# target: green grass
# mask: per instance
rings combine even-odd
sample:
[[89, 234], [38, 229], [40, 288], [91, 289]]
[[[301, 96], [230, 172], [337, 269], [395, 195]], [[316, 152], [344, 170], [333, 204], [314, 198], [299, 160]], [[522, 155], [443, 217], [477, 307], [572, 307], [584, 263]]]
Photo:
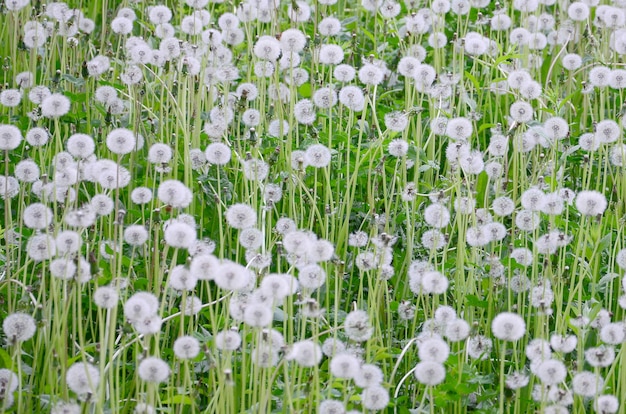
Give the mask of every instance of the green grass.
[[[0, 16], [0, 53], [3, 89], [21, 90], [22, 100], [15, 108], [0, 104], [0, 125], [15, 125], [24, 137], [36, 126], [49, 131], [49, 141], [40, 147], [23, 140], [16, 148], [3, 151], [3, 177], [19, 176], [18, 162], [31, 159], [40, 167], [40, 180], [20, 183], [14, 195], [2, 184], [0, 320], [18, 311], [33, 315], [37, 328], [33, 337], [20, 343], [4, 334], [0, 364], [19, 378], [12, 398], [0, 386], [0, 399], [6, 412], [51, 412], [63, 402], [77, 402], [77, 413], [132, 412], [146, 403], [158, 412], [187, 413], [318, 413], [324, 400], [339, 400], [346, 410], [369, 413], [364, 389], [332, 368], [333, 353], [325, 353], [317, 364], [301, 364], [291, 346], [302, 341], [340, 340], [363, 363], [379, 366], [390, 402], [376, 411], [400, 413], [555, 412], [555, 386], [564, 391], [570, 413], [592, 412], [598, 395], [626, 396], [626, 371], [622, 367], [622, 340], [610, 341], [604, 324], [624, 322], [624, 232], [626, 188], [622, 131], [623, 89], [590, 86], [589, 71], [599, 66], [622, 70], [622, 57], [608, 45], [614, 29], [596, 26], [597, 6], [584, 22], [567, 22], [566, 4], [542, 5], [528, 13], [492, 4], [460, 16], [448, 11], [421, 33], [406, 33], [406, 18], [419, 11], [402, 2], [399, 16], [389, 19], [365, 9], [360, 2], [340, 1], [333, 5], [316, 4], [308, 21], [290, 22], [285, 2], [267, 20], [240, 23], [242, 42], [205, 48], [201, 36], [182, 33], [179, 22], [193, 11], [185, 2], [167, 2], [182, 53], [161, 66], [137, 63], [143, 79], [133, 85], [123, 79], [134, 55], [126, 46], [140, 38], [153, 50], [161, 44], [147, 9], [156, 2], [102, 2], [68, 2], [96, 24], [93, 32], [59, 36], [60, 23], [38, 2]], [[218, 266], [190, 290], [176, 291], [169, 284], [178, 267], [193, 268], [194, 251], [166, 241], [165, 228], [177, 219], [193, 221], [194, 233], [216, 260], [236, 262], [253, 276], [248, 287], [234, 292], [215, 283], [224, 270]], [[276, 225], [281, 218], [290, 218], [306, 238], [329, 241], [334, 250], [317, 263], [325, 276], [318, 289], [303, 288], [272, 304], [257, 290], [269, 273], [303, 278], [302, 266], [315, 248], [308, 246], [295, 256], [289, 240]], [[288, 28], [300, 29], [308, 41], [298, 55], [310, 78], [299, 85], [287, 81], [293, 70], [276, 63], [270, 77], [256, 75], [255, 41], [264, 34], [277, 38]], [[562, 190], [602, 192], [608, 204], [599, 214], [583, 215], [572, 199], [558, 215], [538, 211], [539, 225], [527, 231], [515, 220], [522, 210], [523, 194], [534, 187], [548, 194]], [[500, 12], [510, 16], [513, 30], [545, 12], [556, 19], [555, 28], [574, 27], [579, 35], [538, 50], [511, 42], [509, 30], [497, 31], [481, 21]], [[530, 340], [550, 341], [553, 335], [573, 335], [578, 339], [574, 352], [550, 354], [567, 370], [564, 381], [542, 390], [537, 359], [527, 353]], [[364, 94], [363, 110], [353, 111], [343, 104], [317, 109], [314, 123], [300, 124], [294, 108], [301, 98], [316, 101], [315, 92], [324, 86], [339, 91], [356, 84]], [[418, 344], [430, 334], [441, 334], [451, 350], [443, 364], [446, 376], [432, 387], [417, 381]], [[492, 91], [513, 69], [524, 69], [543, 89], [538, 97], [528, 100], [535, 112], [531, 122], [511, 120], [510, 105], [522, 99], [519, 90]], [[438, 117], [469, 119], [472, 129], [459, 153], [470, 150], [485, 163], [498, 162], [503, 173], [494, 175], [452, 156], [460, 143], [434, 129], [430, 121]], [[28, 243], [37, 233], [55, 237], [64, 230], [74, 230], [82, 243], [75, 252], [34, 261]], [[148, 292], [159, 300], [154, 314], [163, 324], [146, 334], [127, 320], [123, 305], [137, 292]], [[224, 215], [237, 202], [253, 207], [261, 246], [249, 253], [239, 241], [240, 230], [230, 225]], [[419, 44], [426, 52], [423, 62], [435, 69], [437, 93], [398, 73], [398, 63]], [[42, 117], [28, 95], [36, 84], [71, 99], [71, 110], [58, 118]], [[358, 75], [350, 82], [338, 82], [317, 51], [320, 44], [339, 44]], [[570, 129], [566, 135], [523, 152], [526, 131], [554, 117], [563, 118]], [[87, 159], [74, 158], [68, 171], [54, 165], [71, 135], [79, 133], [93, 137], [95, 154]], [[492, 331], [492, 319], [503, 311], [517, 313], [526, 322], [523, 338], [508, 342]], [[579, 138], [605, 119], [618, 122], [618, 138], [591, 151], [583, 150]], [[112, 209], [84, 226], [72, 226], [72, 217], [98, 194], [110, 196]], [[92, 363], [99, 375], [84, 386], [94, 392], [78, 396], [65, 378], [73, 363]], [[114, 154], [106, 144], [108, 133], [121, 127], [140, 135], [143, 145], [126, 154]], [[165, 180], [179, 180], [193, 195], [181, 208], [165, 204], [156, 195]], [[129, 184], [116, 188], [97, 181], [108, 172], [93, 166], [94, 160], [108, 160], [130, 172]], [[166, 380], [157, 384], [146, 381], [138, 366], [148, 355], [162, 358], [171, 370]], [[293, 155], [321, 143], [331, 151], [331, 161], [318, 169], [293, 160]], [[222, 166], [193, 161], [212, 142], [222, 142], [232, 150], [231, 160]], [[37, 229], [24, 225], [24, 208], [39, 201], [52, 209], [52, 222]], [[257, 326], [235, 308], [244, 300], [267, 304], [272, 319]], [[467, 323], [470, 332], [458, 341], [451, 340], [441, 319], [446, 306]], [[370, 339], [356, 341], [344, 321], [354, 310], [366, 311]], [[23, 29], [31, 21], [50, 25], [50, 35], [41, 48], [30, 48]], [[110, 23], [124, 6], [136, 13], [131, 35], [114, 34]], [[241, 4], [208, 3], [209, 23], [202, 28], [220, 30], [219, 16], [241, 9]], [[193, 335], [201, 345], [197, 356], [184, 360], [173, 351], [176, 338]], [[584, 397], [574, 377], [584, 370], [604, 379], [604, 386]], [[585, 352], [603, 344], [615, 350], [614, 362], [594, 368]], [[503, 224], [503, 237], [474, 243], [471, 234], [490, 221]], [[365, 85], [357, 73], [366, 62], [382, 66], [385, 74], [381, 84]], [[119, 304], [108, 309], [95, 305], [96, 288], [110, 286], [119, 294]], [[473, 35], [492, 39], [492, 52], [474, 56], [462, 48]], [[147, 152], [155, 142], [171, 146], [173, 158], [162, 165], [150, 162]], [[64, 258], [88, 276], [55, 277], [54, 259]], [[424, 211], [433, 203], [441, 203], [451, 215], [439, 229]], [[233, 350], [221, 350], [215, 335], [231, 330], [238, 332], [242, 343]], [[266, 179], [246, 178], [244, 162], [260, 160], [269, 168]], [[341, 21], [341, 32], [329, 38], [320, 33], [318, 22], [330, 15]], [[230, 108], [233, 120], [214, 135], [212, 109]], [[397, 132], [387, 127], [384, 116], [396, 110], [407, 114], [407, 128]], [[131, 225], [145, 226], [148, 241], [135, 247], [123, 234]], [[97, 88], [111, 85], [121, 101], [111, 108], [96, 99]], [[509, 196], [516, 206], [511, 215], [494, 215], [493, 200]], [[554, 230], [564, 234], [550, 252], [542, 253], [541, 237]], [[134, 203], [130, 193], [137, 187], [149, 187], [155, 196], [145, 204]], [[89, 64], [97, 56], [107, 56], [111, 68], [92, 77]], [[448, 286], [442, 293], [430, 293], [419, 269]], [[529, 376], [527, 386], [512, 390], [505, 381], [517, 371]], [[561, 58], [569, 53], [579, 53], [583, 63], [575, 70], [564, 69]], [[254, 83], [259, 95], [252, 101], [236, 94], [238, 85]], [[390, 155], [388, 146], [395, 139], [408, 143], [406, 155]], [[281, 187], [282, 198], [268, 203], [264, 195], [269, 183]], [[428, 45], [431, 32], [445, 33], [448, 42], [440, 49]], [[509, 147], [499, 155], [489, 150], [490, 142], [503, 135]], [[423, 234], [438, 229], [442, 246], [424, 245]], [[247, 109], [259, 110], [259, 123], [251, 127], [242, 117]], [[525, 264], [511, 255], [518, 248], [529, 248], [532, 260]], [[33, 73], [33, 85], [21, 88], [15, 78], [21, 72]], [[288, 122], [289, 130], [269, 131], [273, 120]], [[476, 351], [475, 341], [483, 335], [493, 346]], [[231, 54], [227, 69], [239, 73], [231, 79], [219, 57]], [[361, 246], [350, 241], [359, 230], [368, 236]], [[184, 310], [196, 299], [202, 306], [192, 314]], [[476, 206], [464, 212], [457, 205], [469, 199]], [[257, 267], [259, 259], [272, 260], [269, 265]], [[271, 95], [282, 87], [284, 100]], [[260, 356], [270, 348], [266, 365]]]

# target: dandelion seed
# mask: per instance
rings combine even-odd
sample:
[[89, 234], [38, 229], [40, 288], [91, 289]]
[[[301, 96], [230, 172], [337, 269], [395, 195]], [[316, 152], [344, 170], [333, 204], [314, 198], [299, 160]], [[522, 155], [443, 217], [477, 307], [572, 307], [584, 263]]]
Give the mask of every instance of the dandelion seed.
[[606, 209], [608, 205], [606, 198], [603, 194], [597, 191], [592, 190], [580, 191], [576, 197], [575, 204], [577, 209], [582, 215], [591, 216], [597, 216], [603, 214]]
[[513, 103], [510, 107], [510, 115], [513, 119], [513, 120], [517, 122], [524, 123], [531, 121], [533, 119], [534, 111], [531, 105], [522, 101], [518, 101]]
[[259, 367], [264, 368], [275, 366], [278, 362], [279, 357], [278, 352], [274, 349], [266, 345], [262, 345], [252, 350], [251, 355], [251, 359], [253, 363]]
[[492, 341], [491, 339], [481, 335], [476, 335], [468, 338], [466, 346], [467, 352], [470, 357], [475, 359], [479, 359], [483, 360], [488, 358], [491, 352], [492, 348]]
[[356, 70], [352, 66], [345, 64], [337, 65], [333, 71], [333, 75], [338, 82], [346, 83], [352, 81], [356, 75]]
[[347, 352], [343, 352], [335, 355], [330, 361], [329, 368], [330, 371], [333, 376], [339, 378], [352, 379], [359, 373], [360, 363], [357, 357]]
[[607, 394], [608, 395], [601, 395], [596, 398], [593, 405], [597, 413], [606, 414], [610, 414], [617, 413], [619, 409], [619, 401], [616, 396]]
[[421, 361], [432, 361], [441, 363], [445, 362], [448, 358], [450, 350], [448, 344], [444, 341], [438, 338], [431, 338], [427, 339], [419, 344], [419, 350], [418, 354]]
[[575, 394], [585, 397], [592, 397], [597, 395], [601, 393], [604, 388], [604, 379], [598, 374], [586, 371], [575, 374], [572, 380], [572, 389]]
[[470, 332], [470, 326], [465, 320], [461, 319], [454, 319], [446, 324], [444, 331], [444, 336], [451, 342], [458, 342], [464, 340], [469, 336]]
[[[328, 399], [320, 402], [318, 409], [318, 414], [344, 414], [346, 411], [344, 404], [340, 401]], [[328, 1], [324, 0], [322, 1]]]
[[305, 152], [305, 161], [307, 165], [310, 165], [316, 168], [323, 168], [329, 165], [331, 160], [331, 152], [327, 147], [322, 144], [312, 144]]
[[365, 99], [362, 90], [355, 86], [349, 85], [343, 87], [340, 91], [339, 96], [339, 100], [341, 104], [345, 106], [352, 111], [359, 112], [363, 110], [365, 105]]
[[151, 6], [149, 10], [148, 15], [150, 22], [156, 25], [160, 24], [167, 23], [171, 20], [172, 16], [172, 12], [168, 6], [162, 5]]
[[567, 370], [564, 364], [560, 361], [552, 359], [548, 359], [540, 363], [535, 372], [537, 376], [544, 385], [555, 385], [560, 383], [564, 381], [567, 374]]
[[555, 334], [551, 336], [550, 340], [550, 344], [553, 350], [556, 352], [568, 353], [573, 351], [576, 347], [577, 343], [577, 338], [575, 335], [563, 336]]
[[27, 341], [34, 336], [36, 329], [35, 321], [33, 317], [27, 314], [19, 312], [15, 312], [8, 315], [3, 322], [3, 330], [10, 343], [14, 343]]
[[384, 72], [379, 68], [376, 65], [367, 63], [360, 68], [358, 72], [358, 77], [360, 81], [364, 84], [369, 85], [377, 85], [383, 82], [384, 76]]
[[228, 223], [231, 227], [238, 229], [243, 229], [247, 228], [252, 227], [256, 224], [257, 218], [256, 213], [253, 208], [248, 205], [239, 203], [231, 206], [227, 209], [225, 216]]
[[157, 357], [148, 357], [139, 362], [138, 373], [139, 377], [144, 381], [154, 383], [161, 383], [166, 382], [169, 377], [170, 373], [170, 369], [166, 362], [161, 359]]
[[604, 66], [596, 66], [589, 71], [588, 80], [594, 87], [602, 88], [610, 85], [611, 70]]
[[260, 59], [271, 61], [275, 61], [278, 59], [281, 52], [280, 42], [271, 36], [264, 35], [260, 37], [255, 44], [253, 50], [254, 54]]
[[100, 373], [98, 368], [90, 363], [82, 362], [76, 362], [66, 371], [66, 382], [69, 389], [79, 395], [88, 393], [93, 394], [96, 392], [100, 381]]
[[615, 359], [615, 351], [613, 347], [607, 346], [601, 345], [603, 346], [588, 348], [585, 352], [585, 359], [590, 366], [595, 367], [608, 367], [612, 365]]
[[294, 104], [294, 116], [297, 122], [305, 125], [309, 125], [313, 124], [316, 119], [316, 114], [313, 102], [308, 99], [303, 99]]
[[294, 360], [299, 365], [303, 367], [312, 367], [316, 366], [320, 363], [323, 356], [322, 349], [318, 344], [311, 340], [304, 340], [296, 342], [292, 345], [291, 352], [285, 357], [289, 360]]
[[326, 273], [319, 265], [315, 264], [310, 264], [300, 268], [298, 275], [298, 281], [300, 286], [307, 289], [314, 290], [319, 288], [325, 284], [326, 280]]
[[317, 28], [318, 33], [322, 36], [334, 36], [340, 33], [342, 28], [340, 20], [334, 17], [328, 16], [330, 17], [326, 17], [319, 21]]
[[507, 312], [502, 312], [494, 318], [491, 325], [493, 334], [496, 338], [506, 341], [518, 341], [525, 333], [526, 325], [523, 319], [518, 314]]
[[7, 107], [17, 107], [20, 103], [22, 99], [22, 94], [20, 90], [16, 89], [4, 89], [0, 94], [0, 105]]
[[[364, 408], [368, 410], [381, 410], [385, 409], [388, 405], [390, 401], [389, 392], [383, 387], [379, 385], [373, 385], [364, 389], [361, 395], [361, 401]], [[398, 4], [398, 11], [400, 7]]]
[[187, 208], [193, 200], [193, 194], [191, 190], [181, 182], [177, 180], [166, 180], [160, 184], [157, 193], [159, 200], [165, 204], [177, 208]]
[[[16, 127], [12, 125], [0, 125], [0, 150], [8, 151], [17, 148], [20, 144], [22, 140], [22, 135], [20, 130]], [[38, 128], [33, 134], [39, 132], [40, 132]], [[29, 137], [27, 133], [27, 141]], [[41, 129], [42, 132], [46, 130]], [[31, 134], [32, 129], [29, 134]]]
[[243, 162], [243, 169], [244, 175], [248, 180], [261, 181], [265, 180], [269, 173], [269, 165], [265, 161], [258, 159], [253, 158]]
[[428, 225], [432, 226], [430, 227], [441, 228], [446, 227], [450, 221], [450, 212], [446, 207], [441, 204], [437, 203], [433, 203], [427, 207], [424, 211], [424, 219]]
[[340, 46], [333, 44], [325, 44], [320, 47], [318, 54], [318, 58], [321, 64], [330, 65], [337, 65], [341, 63], [344, 58], [344, 54], [343, 50]]
[[215, 344], [218, 349], [224, 351], [233, 351], [239, 348], [242, 342], [242, 338], [238, 332], [234, 330], [226, 330], [220, 332], [215, 335]]
[[325, 88], [321, 88], [315, 91], [313, 95], [312, 99], [314, 103], [318, 108], [327, 109], [332, 107], [338, 102], [337, 93], [331, 88], [327, 87]]
[[182, 336], [177, 338], [173, 345], [173, 350], [176, 357], [180, 359], [193, 359], [199, 354], [200, 350], [200, 346], [199, 341], [195, 338], [191, 336]]
[[348, 314], [344, 322], [344, 330], [349, 339], [358, 342], [363, 342], [368, 340], [373, 335], [373, 328], [370, 327], [368, 314], [364, 311], [356, 310]]
[[524, 387], [528, 385], [530, 379], [529, 376], [521, 372], [515, 372], [506, 376], [505, 385], [510, 389], [516, 390]]
[[490, 235], [483, 226], [474, 226], [467, 229], [466, 236], [466, 241], [470, 246], [475, 247], [485, 246], [487, 244], [491, 241]]
[[223, 289], [228, 290], [240, 291], [246, 288], [254, 278], [250, 271], [244, 267], [236, 263], [228, 261], [223, 261], [216, 270], [213, 279], [218, 286]]
[[446, 376], [445, 367], [440, 363], [433, 361], [422, 361], [416, 365], [415, 369], [414, 374], [417, 380], [422, 384], [429, 386], [434, 386], [439, 384], [443, 382]]

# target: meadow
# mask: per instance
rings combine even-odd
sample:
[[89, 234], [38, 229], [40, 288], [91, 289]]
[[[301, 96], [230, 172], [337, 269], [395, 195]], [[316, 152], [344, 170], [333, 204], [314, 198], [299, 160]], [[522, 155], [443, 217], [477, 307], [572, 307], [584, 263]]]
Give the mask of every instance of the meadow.
[[0, 413], [321, 413], [626, 413], [626, 362], [622, 346], [626, 338], [626, 178], [625, 174], [626, 0], [309, 0], [122, 0], [67, 1], [0, 0], [0, 337]]

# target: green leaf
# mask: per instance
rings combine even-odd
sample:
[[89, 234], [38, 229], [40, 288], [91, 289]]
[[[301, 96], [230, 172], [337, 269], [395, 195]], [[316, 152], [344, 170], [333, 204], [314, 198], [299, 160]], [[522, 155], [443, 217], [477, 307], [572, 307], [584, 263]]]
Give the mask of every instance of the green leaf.
[[179, 395], [173, 395], [171, 398], [163, 400], [162, 403], [168, 405], [174, 404], [181, 405], [190, 405], [192, 404], [192, 400], [189, 396], [185, 395]]
[[487, 309], [489, 305], [489, 301], [479, 299], [476, 295], [466, 295], [465, 297], [468, 305], [485, 309]]

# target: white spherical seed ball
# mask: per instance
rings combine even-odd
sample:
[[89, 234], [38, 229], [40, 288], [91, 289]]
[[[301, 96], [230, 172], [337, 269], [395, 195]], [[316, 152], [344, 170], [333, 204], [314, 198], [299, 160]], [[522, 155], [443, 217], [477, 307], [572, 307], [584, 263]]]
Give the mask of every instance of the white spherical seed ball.
[[138, 369], [138, 374], [140, 378], [144, 381], [154, 383], [161, 383], [167, 381], [170, 374], [170, 369], [166, 362], [161, 359], [157, 357], [147, 357], [140, 362]]
[[[26, 141], [32, 146], [42, 146], [46, 144], [49, 139], [49, 134], [47, 130], [39, 127], [31, 128], [27, 133], [25, 137]], [[2, 129], [3, 126], [0, 126], [0, 136], [4, 141]]]
[[307, 164], [312, 166], [316, 168], [323, 168], [329, 165], [331, 160], [331, 152], [327, 147], [322, 144], [312, 144], [305, 152], [305, 159]]
[[168, 286], [173, 289], [179, 291], [192, 291], [196, 286], [198, 279], [196, 275], [191, 273], [184, 265], [176, 265], [171, 271], [169, 275], [168, 282]]
[[67, 151], [75, 157], [81, 159], [87, 158], [93, 154], [95, 150], [95, 145], [94, 141], [92, 137], [86, 134], [73, 134], [68, 140], [66, 144]]
[[250, 270], [237, 263], [229, 261], [223, 261], [216, 270], [213, 278], [216, 284], [221, 288], [225, 290], [229, 290], [237, 291], [244, 290], [250, 283], [254, 276], [251, 274]]
[[333, 72], [333, 75], [338, 82], [346, 83], [351, 82], [354, 78], [356, 74], [356, 70], [352, 66], [345, 64], [341, 64], [336, 66]]
[[337, 103], [338, 99], [337, 94], [334, 89], [327, 87], [321, 88], [315, 91], [312, 97], [313, 103], [319, 108], [324, 109], [328, 109], [332, 107]]
[[183, 248], [187, 249], [191, 247], [196, 240], [196, 231], [194, 227], [182, 222], [175, 222], [168, 225], [164, 232], [164, 238], [166, 243], [172, 247], [179, 248]]
[[384, 378], [382, 370], [377, 366], [373, 364], [363, 364], [354, 379], [356, 385], [363, 388], [379, 385], [383, 382]]
[[131, 193], [131, 199], [133, 203], [141, 205], [149, 203], [152, 199], [153, 195], [152, 194], [152, 190], [146, 187], [138, 187], [133, 189]]
[[439, 384], [444, 381], [446, 375], [445, 368], [442, 364], [434, 361], [422, 361], [416, 365], [415, 369], [414, 374], [417, 380], [422, 384], [429, 386], [434, 386]]
[[119, 295], [118, 291], [114, 288], [109, 286], [101, 286], [96, 289], [94, 293], [94, 302], [97, 307], [107, 309], [112, 309], [116, 307], [118, 303], [119, 299]]
[[373, 328], [371, 328], [367, 312], [360, 310], [355, 310], [348, 314], [344, 322], [344, 330], [348, 338], [357, 342], [364, 342], [371, 338], [373, 332]]
[[144, 244], [148, 239], [149, 235], [147, 229], [142, 225], [129, 225], [124, 231], [124, 241], [132, 246], [140, 246]]
[[171, 148], [169, 145], [161, 143], [154, 143], [150, 148], [148, 154], [148, 162], [155, 164], [160, 164], [167, 163], [172, 160], [173, 153]]
[[535, 371], [535, 375], [539, 378], [542, 384], [549, 386], [559, 384], [565, 380], [567, 373], [567, 369], [564, 364], [560, 361], [552, 359], [547, 359], [549, 360], [545, 360], [538, 365]]
[[329, 369], [331, 373], [334, 377], [347, 379], [351, 379], [358, 375], [360, 368], [360, 363], [358, 358], [350, 353], [345, 352], [336, 355], [332, 358], [329, 365]]
[[23, 342], [33, 337], [36, 330], [36, 326], [34, 318], [26, 313], [16, 312], [8, 315], [3, 322], [3, 331], [10, 343]]
[[20, 129], [12, 125], [0, 125], [0, 150], [13, 150], [19, 146], [22, 140], [22, 135]]
[[199, 354], [200, 350], [200, 345], [199, 341], [195, 338], [191, 336], [181, 336], [174, 342], [173, 349], [175, 355], [180, 359], [193, 359]]
[[231, 151], [229, 147], [225, 144], [216, 142], [208, 145], [205, 151], [206, 160], [211, 164], [218, 165], [224, 165], [228, 163], [231, 159]]
[[91, 199], [89, 204], [93, 211], [99, 216], [103, 216], [108, 215], [112, 213], [115, 206], [115, 204], [111, 197], [105, 194], [95, 194]]
[[296, 342], [292, 345], [291, 352], [288, 354], [287, 359], [294, 360], [299, 365], [303, 367], [313, 367], [319, 364], [323, 356], [322, 348], [315, 342], [311, 340], [304, 340]]
[[193, 200], [193, 194], [191, 190], [181, 182], [177, 180], [166, 180], [160, 184], [157, 192], [157, 196], [160, 201], [175, 208], [185, 208], [189, 206]]
[[228, 224], [232, 227], [236, 229], [243, 229], [247, 228], [252, 227], [256, 225], [257, 219], [257, 215], [255, 210], [250, 206], [246, 204], [239, 203], [233, 205], [228, 208], [225, 214], [226, 219]]
[[528, 122], [532, 120], [534, 115], [534, 111], [531, 105], [525, 102], [521, 101], [517, 101], [510, 106], [510, 115], [513, 120], [520, 123], [524, 123]]
[[493, 319], [491, 326], [493, 335], [497, 338], [506, 341], [516, 341], [524, 336], [526, 329], [526, 325], [523, 318], [516, 313], [506, 312], [502, 312]]
[[37, 181], [40, 177], [40, 170], [38, 165], [32, 160], [27, 159], [19, 162], [16, 166], [14, 171], [16, 179], [22, 182], [33, 183]]
[[441, 228], [446, 227], [450, 221], [450, 213], [448, 209], [444, 205], [437, 203], [433, 203], [427, 207], [424, 211], [424, 219], [428, 225], [432, 226], [430, 227]]
[[381, 410], [385, 409], [388, 405], [390, 401], [389, 393], [386, 388], [379, 385], [374, 385], [364, 389], [361, 394], [361, 401], [364, 408], [368, 410]]
[[46, 234], [37, 234], [30, 237], [27, 244], [27, 253], [30, 258], [36, 262], [46, 260], [52, 258], [56, 253], [56, 245], [55, 240], [53, 237]]
[[617, 413], [619, 409], [619, 401], [617, 397], [613, 395], [610, 395], [602, 395], [598, 396], [594, 402], [593, 406], [597, 413], [610, 414]]
[[405, 140], [401, 139], [395, 139], [390, 142], [388, 146], [388, 151], [391, 156], [398, 157], [404, 157], [408, 153], [409, 145]]
[[0, 92], [0, 105], [7, 107], [17, 107], [20, 103], [22, 99], [22, 93], [17, 89], [7, 89]]
[[[2, 391], [3, 398], [11, 394], [16, 391], [20, 383], [17, 375], [12, 371], [3, 367], [0, 371], [0, 388]], [[8, 406], [4, 408], [9, 408]], [[4, 402], [6, 403], [6, 399]]]
[[339, 101], [351, 111], [359, 112], [363, 110], [365, 105], [365, 98], [362, 89], [351, 85], [349, 85], [342, 88], [339, 93]]
[[53, 218], [53, 214], [52, 209], [41, 203], [33, 203], [25, 208], [23, 212], [23, 221], [26, 226], [30, 228], [37, 229], [44, 229], [48, 227], [51, 223]]
[[464, 340], [469, 336], [470, 332], [470, 327], [469, 323], [462, 319], [455, 319], [455, 320], [448, 322], [444, 330], [444, 336], [451, 342], [458, 342]]
[[223, 351], [233, 351], [239, 348], [242, 342], [242, 338], [238, 332], [233, 330], [226, 330], [220, 332], [216, 334], [214, 339], [216, 348]]
[[344, 414], [346, 411], [344, 404], [340, 401], [328, 399], [320, 402], [318, 409], [318, 414]]
[[88, 393], [93, 394], [96, 392], [100, 381], [100, 372], [98, 368], [90, 363], [82, 362], [76, 362], [66, 371], [66, 382], [69, 389], [79, 395]]
[[71, 100], [62, 94], [54, 93], [44, 99], [41, 104], [41, 113], [43, 117], [50, 118], [57, 118], [67, 114], [69, 112], [71, 105]]
[[577, 194], [575, 202], [576, 207], [581, 214], [587, 216], [597, 216], [602, 214], [606, 209], [608, 205], [606, 198], [603, 194], [597, 191], [593, 190], [587, 191], [582, 191]]
[[135, 134], [131, 131], [125, 128], [118, 128], [114, 129], [107, 134], [106, 141], [106, 145], [109, 150], [113, 153], [119, 155], [123, 155], [132, 152], [135, 148], [137, 144], [137, 140]]
[[575, 375], [572, 380], [572, 389], [575, 394], [585, 397], [592, 397], [599, 394], [603, 391], [604, 387], [604, 380], [599, 374], [595, 374], [587, 371], [583, 371]]

